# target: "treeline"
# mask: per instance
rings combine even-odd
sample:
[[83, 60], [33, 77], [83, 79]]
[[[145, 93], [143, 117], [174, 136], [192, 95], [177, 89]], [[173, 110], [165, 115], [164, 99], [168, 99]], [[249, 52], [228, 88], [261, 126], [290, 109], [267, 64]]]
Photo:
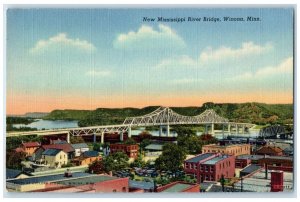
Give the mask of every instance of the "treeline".
[[24, 124], [26, 125], [31, 123], [35, 121], [33, 118], [21, 117], [6, 117], [6, 124]]
[[[271, 124], [289, 124], [293, 123], [293, 104], [275, 104], [253, 103], [241, 103], [237, 104], [233, 103], [224, 103], [218, 104], [209, 102], [204, 104], [200, 107], [172, 107], [171, 109], [180, 114], [190, 116], [198, 115], [208, 109], [213, 109], [221, 116], [225, 117], [234, 122], [247, 122], [260, 125]], [[57, 120], [79, 120], [78, 125], [82, 127], [85, 126], [101, 125], [122, 124], [126, 117], [146, 115], [159, 107], [157, 106], [151, 106], [140, 109], [136, 108], [99, 108], [93, 111], [85, 110], [54, 110], [44, 119]]]

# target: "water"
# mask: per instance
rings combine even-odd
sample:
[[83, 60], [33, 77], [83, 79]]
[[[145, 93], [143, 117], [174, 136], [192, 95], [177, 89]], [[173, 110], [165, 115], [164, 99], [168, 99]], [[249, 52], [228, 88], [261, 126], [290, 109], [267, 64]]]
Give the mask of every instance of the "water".
[[51, 120], [47, 120], [37, 119], [36, 121], [31, 123], [27, 125], [23, 124], [13, 124], [13, 127], [19, 128], [21, 127], [25, 127], [36, 128], [39, 130], [46, 129], [52, 129], [69, 128], [73, 128], [78, 127], [78, 121], [74, 121], [58, 120], [55, 121]]

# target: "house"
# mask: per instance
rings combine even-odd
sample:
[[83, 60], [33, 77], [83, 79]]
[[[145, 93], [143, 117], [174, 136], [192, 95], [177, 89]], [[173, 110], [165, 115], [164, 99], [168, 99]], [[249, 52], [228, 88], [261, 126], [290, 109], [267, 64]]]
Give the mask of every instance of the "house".
[[278, 156], [282, 156], [283, 154], [283, 150], [279, 147], [273, 146], [267, 145], [269, 146], [264, 146], [258, 149], [256, 152], [257, 155], [263, 155]]
[[152, 143], [148, 145], [147, 145], [144, 150], [146, 151], [145, 154], [146, 157], [157, 157], [162, 154], [162, 150], [163, 144], [156, 143]]
[[232, 155], [236, 156], [243, 155], [249, 155], [251, 151], [251, 147], [250, 144], [242, 144], [224, 145], [210, 144], [208, 145], [204, 145], [202, 148], [202, 153], [220, 153], [228, 155]]
[[74, 156], [75, 149], [70, 145], [72, 144], [66, 143], [62, 143], [64, 144], [55, 144], [47, 145], [43, 145], [37, 150], [33, 156], [33, 160], [36, 161], [41, 159], [42, 158], [42, 154], [45, 150], [50, 149], [54, 149], [63, 150], [68, 155], [68, 159], [72, 159]]
[[110, 153], [122, 152], [128, 155], [129, 158], [134, 158], [135, 160], [138, 156], [138, 154], [139, 146], [136, 144], [131, 144], [131, 145], [120, 143], [116, 143], [118, 144], [111, 144], [110, 147]]
[[68, 154], [62, 150], [60, 149], [53, 149], [49, 148], [51, 149], [46, 149], [42, 154], [42, 160], [43, 160], [45, 164], [47, 164], [51, 167], [59, 168], [63, 165], [66, 165], [68, 162]]
[[32, 153], [33, 155], [35, 151], [41, 146], [39, 142], [22, 142], [22, 143], [19, 147], [18, 149], [17, 147], [15, 151], [18, 152], [25, 152], [26, 154], [26, 156], [32, 156]]
[[85, 143], [79, 143], [77, 144], [72, 144], [73, 149], [74, 147], [75, 153], [75, 157], [78, 157], [83, 153], [90, 150], [89, 149], [89, 148], [87, 144]]
[[231, 155], [225, 155], [218, 153], [206, 153], [204, 154], [198, 155], [190, 159], [187, 159], [184, 164], [185, 165], [184, 169], [186, 173], [191, 174], [191, 173], [195, 175], [193, 176], [197, 176], [197, 179], [198, 183], [205, 181], [219, 181], [223, 175], [225, 179], [226, 178], [230, 178], [234, 177], [235, 171], [235, 156]]
[[97, 151], [87, 151], [85, 152], [79, 157], [73, 159], [72, 162], [72, 163], [76, 164], [76, 166], [88, 165], [94, 162], [102, 159], [102, 158]]
[[7, 167], [6, 172], [6, 179], [19, 179], [26, 178], [29, 176], [25, 174], [20, 170], [10, 169], [8, 169]]

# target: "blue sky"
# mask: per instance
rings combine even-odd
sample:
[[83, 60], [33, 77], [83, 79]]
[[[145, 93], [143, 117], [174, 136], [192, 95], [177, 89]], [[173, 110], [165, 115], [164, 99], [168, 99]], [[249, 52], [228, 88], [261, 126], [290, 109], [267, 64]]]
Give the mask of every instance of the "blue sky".
[[[9, 9], [7, 15], [7, 113], [21, 113], [29, 111], [47, 111], [64, 108], [93, 109], [99, 107], [141, 107], [149, 105], [185, 106], [195, 105], [199, 106], [204, 102], [245, 102], [292, 103], [293, 96], [293, 9], [256, 9], [251, 9], [61, 9]], [[155, 18], [160, 17], [217, 17], [221, 19], [228, 17], [244, 17], [251, 16], [261, 18], [259, 22], [185, 22], [181, 23], [171, 22], [143, 22], [143, 17]]]

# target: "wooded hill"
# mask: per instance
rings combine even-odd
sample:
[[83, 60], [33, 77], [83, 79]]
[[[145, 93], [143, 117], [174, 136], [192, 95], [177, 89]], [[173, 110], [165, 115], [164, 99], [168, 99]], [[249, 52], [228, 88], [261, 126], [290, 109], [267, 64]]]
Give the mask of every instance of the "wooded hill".
[[[223, 103], [217, 104], [210, 102], [204, 104], [200, 107], [171, 107], [172, 110], [182, 115], [192, 116], [197, 115], [203, 112], [207, 109], [214, 109], [219, 115], [227, 118], [231, 121], [238, 122], [245, 122], [263, 125], [270, 123], [271, 124], [279, 123], [280, 124], [284, 123], [285, 124], [293, 123], [293, 104], [275, 104], [253, 103], [241, 103], [237, 104], [233, 103]], [[127, 116], [139, 116], [147, 114], [158, 108], [158, 106], [149, 106], [141, 109], [137, 108], [99, 108], [95, 110], [54, 110], [43, 119], [54, 120], [79, 120], [79, 126], [81, 127], [85, 126], [100, 125], [121, 124]]]

